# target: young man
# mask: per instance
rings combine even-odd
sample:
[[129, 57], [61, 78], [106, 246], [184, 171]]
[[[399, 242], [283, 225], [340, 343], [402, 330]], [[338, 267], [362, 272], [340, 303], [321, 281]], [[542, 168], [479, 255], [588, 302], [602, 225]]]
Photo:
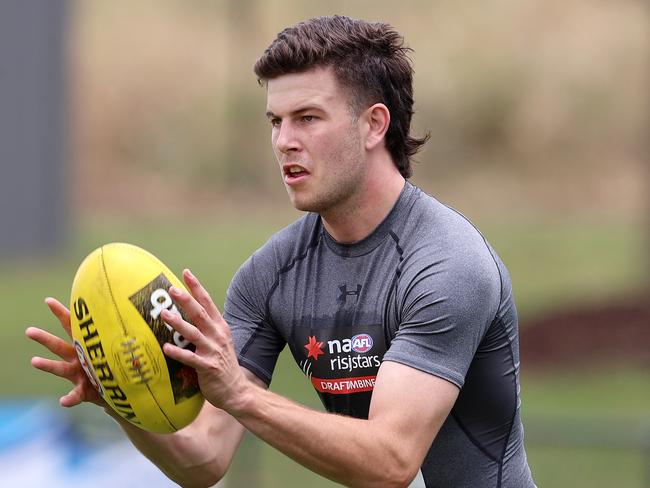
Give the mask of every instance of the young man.
[[[223, 317], [196, 278], [187, 269], [182, 276], [191, 294], [170, 288], [171, 295], [191, 319], [192, 324], [167, 311], [162, 318], [197, 346], [194, 352], [165, 344], [165, 354], [197, 369], [202, 393], [208, 401], [196, 421], [176, 434], [163, 436], [143, 432], [115, 416], [135, 445], [174, 480], [185, 486], [204, 486], [216, 482], [225, 472], [246, 429], [314, 472], [349, 486], [406, 487], [421, 468], [427, 487], [534, 487], [523, 446], [523, 431], [519, 413], [519, 361], [516, 312], [507, 270], [481, 235], [466, 219], [409, 183], [411, 157], [426, 140], [409, 136], [412, 107], [412, 69], [401, 36], [386, 24], [374, 24], [342, 17], [325, 17], [302, 23], [282, 31], [255, 65], [255, 72], [267, 91], [267, 116], [270, 121], [273, 147], [291, 203], [308, 214], [275, 235], [240, 267], [229, 288]], [[41, 330], [30, 327], [27, 334], [64, 359], [60, 361], [33, 358], [34, 367], [71, 379], [76, 387], [60, 401], [64, 407], [87, 401], [103, 404], [86, 379], [69, 344]], [[286, 344], [318, 393], [329, 413], [309, 410], [267, 390], [278, 355]], [[69, 332], [69, 313], [58, 301], [48, 298], [47, 303]]]

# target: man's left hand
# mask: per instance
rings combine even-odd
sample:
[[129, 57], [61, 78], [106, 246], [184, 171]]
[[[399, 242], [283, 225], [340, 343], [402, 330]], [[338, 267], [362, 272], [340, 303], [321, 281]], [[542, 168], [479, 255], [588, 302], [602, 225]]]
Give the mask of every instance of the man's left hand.
[[246, 391], [252, 384], [245, 376], [238, 362], [229, 327], [208, 293], [198, 280], [189, 270], [184, 270], [183, 279], [190, 292], [188, 293], [175, 287], [169, 289], [170, 296], [178, 303], [192, 323], [187, 322], [179, 314], [164, 310], [162, 316], [163, 320], [181, 334], [190, 342], [195, 345], [195, 351], [181, 348], [169, 343], [164, 344], [164, 351], [167, 356], [195, 369], [198, 375], [200, 389], [205, 398], [215, 406], [229, 412], [234, 412], [239, 408], [244, 400]]

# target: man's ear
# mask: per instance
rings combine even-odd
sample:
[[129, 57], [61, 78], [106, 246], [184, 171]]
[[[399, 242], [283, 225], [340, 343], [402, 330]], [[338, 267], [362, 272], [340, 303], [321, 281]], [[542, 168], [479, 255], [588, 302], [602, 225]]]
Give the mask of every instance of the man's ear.
[[387, 107], [382, 103], [376, 103], [367, 109], [365, 115], [368, 126], [368, 131], [365, 140], [365, 148], [369, 150], [373, 149], [384, 140], [387, 131], [390, 123], [390, 113]]

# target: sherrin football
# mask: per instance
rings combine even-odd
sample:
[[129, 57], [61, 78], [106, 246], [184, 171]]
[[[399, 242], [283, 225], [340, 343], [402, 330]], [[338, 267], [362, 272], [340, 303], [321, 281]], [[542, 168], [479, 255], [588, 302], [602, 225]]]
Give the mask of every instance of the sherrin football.
[[194, 347], [162, 320], [161, 313], [165, 308], [183, 314], [167, 292], [171, 285], [184, 290], [184, 284], [157, 258], [139, 247], [122, 243], [110, 243], [96, 249], [81, 263], [73, 282], [71, 294], [71, 326], [75, 349], [86, 373], [105, 401], [122, 417], [134, 425], [148, 431], [160, 433], [170, 433], [182, 428], [195, 419], [204, 401], [199, 389], [195, 370], [165, 356], [161, 346], [167, 341], [184, 348]]

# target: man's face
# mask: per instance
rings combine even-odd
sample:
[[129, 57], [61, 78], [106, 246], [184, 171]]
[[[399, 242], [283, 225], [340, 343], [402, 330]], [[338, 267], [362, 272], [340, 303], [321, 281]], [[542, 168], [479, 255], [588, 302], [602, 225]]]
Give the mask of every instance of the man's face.
[[272, 146], [281, 169], [283, 180], [292, 204], [299, 210], [318, 212], [325, 215], [328, 211], [346, 208], [346, 204], [354, 201], [354, 197], [361, 188], [365, 174], [364, 152], [360, 134], [359, 123], [350, 110], [347, 91], [340, 86], [330, 68], [316, 68], [306, 72], [286, 75], [267, 81], [267, 115], [272, 126]]

